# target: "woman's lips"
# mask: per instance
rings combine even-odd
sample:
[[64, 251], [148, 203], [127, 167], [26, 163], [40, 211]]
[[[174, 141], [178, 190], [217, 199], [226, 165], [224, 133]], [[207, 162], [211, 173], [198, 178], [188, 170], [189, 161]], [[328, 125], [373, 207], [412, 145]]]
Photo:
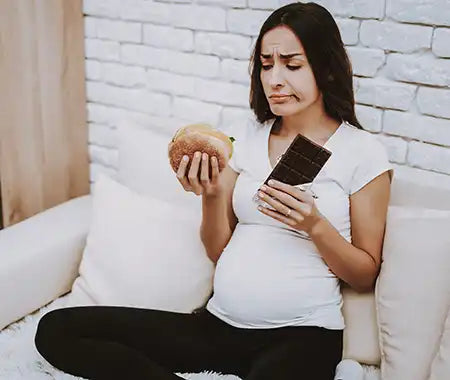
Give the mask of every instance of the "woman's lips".
[[289, 100], [292, 96], [288, 95], [290, 96], [273, 96], [270, 98], [272, 102], [283, 102]]

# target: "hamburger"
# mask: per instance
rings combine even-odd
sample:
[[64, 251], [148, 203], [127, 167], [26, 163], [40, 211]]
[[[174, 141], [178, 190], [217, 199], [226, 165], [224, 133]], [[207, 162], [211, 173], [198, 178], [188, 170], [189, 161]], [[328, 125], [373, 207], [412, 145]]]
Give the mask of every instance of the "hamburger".
[[[178, 129], [169, 144], [168, 149], [168, 156], [172, 169], [177, 172], [183, 156], [186, 155], [190, 157], [186, 171], [186, 174], [194, 157], [195, 152], [207, 153], [210, 160], [214, 155], [218, 161], [219, 172], [223, 170], [232, 156], [233, 152], [233, 143], [235, 139], [214, 128], [210, 125], [205, 123], [196, 123], [187, 125]], [[212, 170], [211, 165], [209, 165], [209, 175], [211, 179]]]

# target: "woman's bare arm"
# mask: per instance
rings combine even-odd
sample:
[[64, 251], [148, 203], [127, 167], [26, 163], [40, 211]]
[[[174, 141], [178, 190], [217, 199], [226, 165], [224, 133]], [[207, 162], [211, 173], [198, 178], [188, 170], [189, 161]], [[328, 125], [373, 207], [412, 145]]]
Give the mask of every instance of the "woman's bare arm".
[[219, 196], [209, 197], [204, 194], [202, 196], [202, 222], [200, 232], [201, 239], [206, 250], [208, 257], [216, 264], [223, 250], [226, 246], [231, 238], [237, 223], [237, 219], [232, 208], [232, 195], [237, 178], [239, 174], [234, 171], [227, 165], [223, 170], [224, 190]]
[[390, 196], [390, 181], [388, 172], [384, 172], [355, 193], [350, 196], [350, 211], [352, 244], [343, 238], [335, 228], [325, 218], [318, 223], [309, 234], [331, 271], [357, 291], [361, 292], [371, 290], [379, 273], [387, 213]]

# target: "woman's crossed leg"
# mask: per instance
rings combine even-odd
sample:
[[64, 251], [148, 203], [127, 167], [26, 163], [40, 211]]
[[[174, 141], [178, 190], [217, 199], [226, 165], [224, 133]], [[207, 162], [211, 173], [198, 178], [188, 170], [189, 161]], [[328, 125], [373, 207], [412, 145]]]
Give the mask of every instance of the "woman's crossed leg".
[[206, 369], [226, 373], [234, 373], [239, 376], [238, 368], [244, 354], [233, 343], [233, 328], [214, 317], [208, 312], [189, 314], [129, 307], [109, 306], [82, 306], [53, 310], [44, 315], [39, 322], [35, 338], [36, 348], [47, 361], [57, 368], [67, 373], [91, 379], [153, 379], [170, 380], [181, 379], [173, 373], [201, 372]]

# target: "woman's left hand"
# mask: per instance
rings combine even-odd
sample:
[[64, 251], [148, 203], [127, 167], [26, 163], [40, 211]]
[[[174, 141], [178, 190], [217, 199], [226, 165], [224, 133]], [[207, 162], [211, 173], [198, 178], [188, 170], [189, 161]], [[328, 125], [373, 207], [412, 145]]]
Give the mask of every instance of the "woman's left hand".
[[[279, 181], [271, 180], [275, 182], [269, 186], [263, 185], [258, 192], [258, 197], [265, 202], [269, 204], [279, 212], [273, 211], [266, 207], [260, 206], [258, 208], [261, 212], [278, 220], [297, 230], [309, 233], [316, 224], [324, 218], [317, 208], [315, 204], [312, 192], [308, 190], [303, 191], [291, 185]], [[291, 209], [289, 216], [285, 216]]]

